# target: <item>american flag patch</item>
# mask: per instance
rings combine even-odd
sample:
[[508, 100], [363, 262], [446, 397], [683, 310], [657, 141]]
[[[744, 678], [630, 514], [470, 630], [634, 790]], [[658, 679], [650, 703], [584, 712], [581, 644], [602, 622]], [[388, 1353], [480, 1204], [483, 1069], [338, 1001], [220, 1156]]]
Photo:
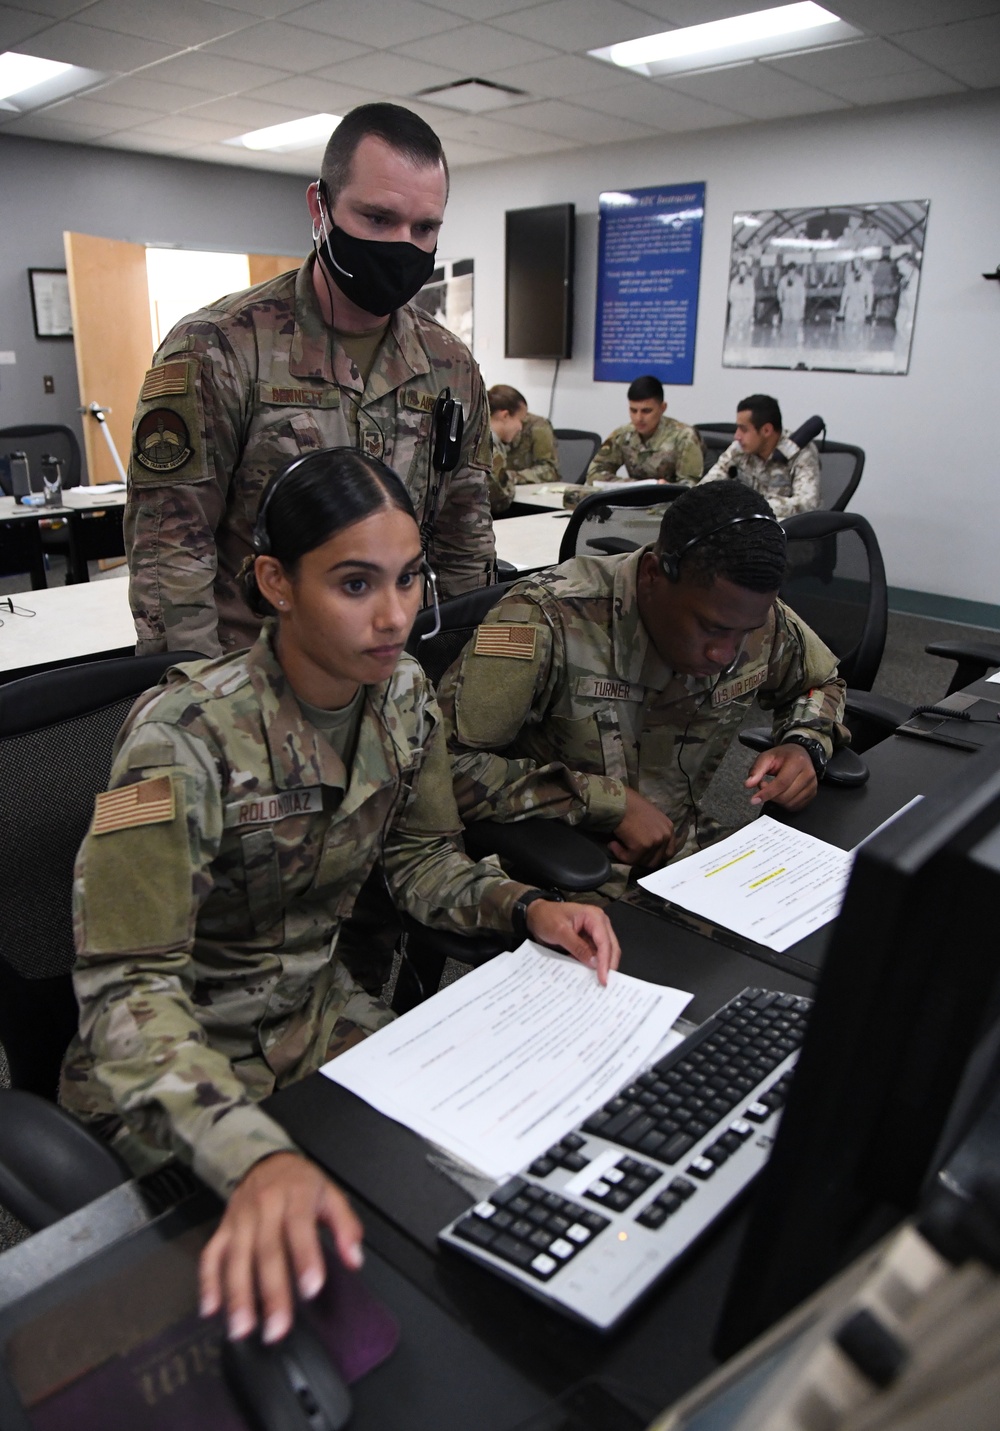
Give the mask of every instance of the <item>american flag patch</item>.
[[145, 376], [140, 395], [140, 400], [147, 401], [171, 395], [182, 395], [188, 392], [188, 363], [183, 361], [161, 364], [148, 370]]
[[532, 625], [491, 625], [479, 626], [474, 647], [475, 655], [500, 656], [528, 660], [533, 659], [535, 653], [536, 627]]
[[106, 792], [97, 795], [91, 833], [97, 835], [138, 826], [173, 821], [175, 811], [173, 787], [169, 776], [160, 776]]

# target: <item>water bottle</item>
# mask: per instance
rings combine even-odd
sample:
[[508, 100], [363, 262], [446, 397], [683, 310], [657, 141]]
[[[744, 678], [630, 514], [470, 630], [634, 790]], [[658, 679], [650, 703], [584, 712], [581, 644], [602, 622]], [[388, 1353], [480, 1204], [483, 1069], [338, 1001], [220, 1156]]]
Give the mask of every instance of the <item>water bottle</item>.
[[16, 451], [9, 454], [11, 486], [12, 493], [16, 500], [22, 501], [24, 497], [30, 495], [31, 488], [30, 479], [30, 470], [27, 454], [22, 451]]

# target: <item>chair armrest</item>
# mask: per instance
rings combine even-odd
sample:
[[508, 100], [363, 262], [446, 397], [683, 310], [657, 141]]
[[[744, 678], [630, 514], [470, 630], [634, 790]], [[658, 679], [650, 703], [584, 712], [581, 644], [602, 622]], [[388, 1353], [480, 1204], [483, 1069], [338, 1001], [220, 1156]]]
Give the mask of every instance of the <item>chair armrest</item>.
[[614, 555], [625, 554], [639, 550], [639, 545], [629, 539], [618, 537], [600, 537], [587, 539], [586, 546], [607, 555]]
[[0, 1091], [0, 1202], [33, 1232], [48, 1226], [128, 1180], [130, 1174], [113, 1152], [66, 1112], [37, 1095], [19, 1090]]
[[596, 839], [559, 820], [536, 817], [506, 824], [495, 821], [478, 821], [467, 826], [464, 833], [466, 851], [474, 860], [497, 854], [514, 878], [543, 888], [557, 888], [571, 893], [595, 890], [612, 876], [611, 864], [606, 851]]
[[847, 691], [846, 704], [846, 716], [857, 717], [879, 728], [882, 739], [894, 732], [896, 728], [910, 717], [913, 706], [897, 699], [851, 688]]
[[1000, 643], [992, 642], [942, 641], [928, 644], [925, 648], [926, 653], [957, 661], [957, 665], [947, 692], [949, 695], [974, 681], [983, 678], [989, 668], [1000, 666]]
[[[869, 769], [858, 753], [846, 746], [835, 749], [828, 763], [823, 779], [825, 784], [847, 788], [857, 787], [867, 782], [870, 773]], [[771, 748], [774, 743], [770, 729], [765, 728], [752, 728], [739, 732], [740, 743], [755, 751], [764, 751]]]

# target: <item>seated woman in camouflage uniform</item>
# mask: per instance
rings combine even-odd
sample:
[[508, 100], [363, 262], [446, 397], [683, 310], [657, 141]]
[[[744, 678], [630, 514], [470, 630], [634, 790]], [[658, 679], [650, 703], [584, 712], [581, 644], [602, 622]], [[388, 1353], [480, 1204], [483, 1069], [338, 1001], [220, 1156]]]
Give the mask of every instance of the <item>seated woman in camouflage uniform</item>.
[[[440, 718], [428, 681], [403, 648], [422, 598], [424, 561], [410, 499], [392, 470], [347, 448], [301, 458], [272, 480], [264, 492], [246, 572], [247, 600], [269, 619], [250, 650], [178, 667], [134, 706], [120, 738], [108, 792], [97, 797], [94, 819], [78, 858], [75, 898], [81, 1031], [66, 1056], [61, 1091], [62, 1103], [108, 1138], [138, 1173], [175, 1154], [230, 1203], [201, 1263], [202, 1307], [207, 1316], [225, 1307], [231, 1337], [247, 1335], [261, 1310], [266, 1340], [282, 1337], [292, 1321], [291, 1273], [302, 1296], [315, 1295], [324, 1280], [317, 1225], [329, 1227], [345, 1265], [359, 1266], [361, 1227], [341, 1193], [260, 1107], [257, 1100], [312, 1071], [392, 1018], [388, 1007], [356, 986], [337, 955], [338, 934], [367, 875], [380, 860], [394, 901], [424, 923], [458, 931], [511, 930], [515, 903], [535, 893], [459, 853], [457, 816]], [[520, 910], [530, 934], [596, 968], [603, 982], [619, 948], [602, 912], [535, 898]]]

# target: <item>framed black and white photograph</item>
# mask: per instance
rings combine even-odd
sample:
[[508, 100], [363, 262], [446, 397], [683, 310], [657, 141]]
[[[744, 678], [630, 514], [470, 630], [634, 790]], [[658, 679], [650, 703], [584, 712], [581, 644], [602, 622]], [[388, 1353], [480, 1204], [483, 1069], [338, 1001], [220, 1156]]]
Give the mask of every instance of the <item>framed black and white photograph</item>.
[[879, 374], [907, 374], [929, 208], [928, 200], [743, 212], [734, 214], [723, 363], [724, 367], [826, 370]]
[[471, 349], [474, 335], [474, 259], [444, 260], [439, 263], [428, 281], [412, 300], [414, 304], [456, 335]]
[[40, 339], [71, 339], [73, 335], [72, 320], [67, 273], [65, 269], [30, 268], [28, 272], [31, 296], [35, 336]]

